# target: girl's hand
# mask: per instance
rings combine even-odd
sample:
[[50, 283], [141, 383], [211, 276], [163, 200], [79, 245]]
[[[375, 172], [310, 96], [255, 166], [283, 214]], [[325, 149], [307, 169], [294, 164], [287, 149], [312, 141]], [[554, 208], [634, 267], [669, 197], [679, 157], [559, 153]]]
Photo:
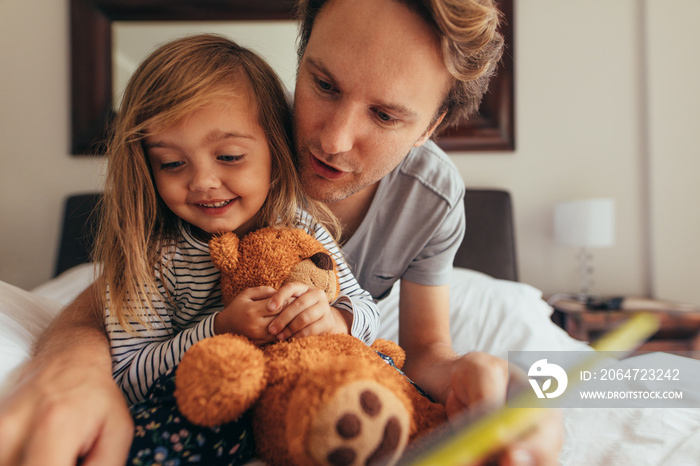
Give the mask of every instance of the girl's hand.
[[247, 289], [238, 294], [230, 304], [215, 317], [214, 328], [216, 334], [229, 333], [240, 334], [250, 339], [254, 344], [259, 345], [275, 342], [277, 338], [268, 331], [268, 327], [279, 311], [271, 311], [268, 306], [268, 299], [277, 293], [273, 287], [262, 286]]
[[349, 313], [334, 308], [329, 305], [327, 295], [320, 289], [303, 283], [286, 283], [268, 300], [268, 315], [277, 314], [272, 320], [268, 327], [268, 332], [279, 340], [284, 340], [288, 338], [333, 333], [349, 333], [352, 317]]

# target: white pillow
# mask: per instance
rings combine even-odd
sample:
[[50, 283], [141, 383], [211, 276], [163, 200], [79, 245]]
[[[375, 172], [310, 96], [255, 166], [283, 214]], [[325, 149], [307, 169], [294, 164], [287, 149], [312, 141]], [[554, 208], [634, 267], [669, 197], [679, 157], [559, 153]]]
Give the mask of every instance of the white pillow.
[[[586, 351], [591, 349], [586, 343], [573, 339], [563, 330], [551, 321], [552, 308], [543, 300], [541, 291], [525, 283], [496, 279], [476, 271], [455, 267], [450, 285], [450, 324], [453, 347], [457, 353], [462, 354], [471, 351], [483, 351], [507, 359], [509, 351]], [[398, 341], [398, 301], [400, 286], [396, 285], [389, 296], [379, 303], [381, 318], [379, 337]]]
[[0, 389], [8, 382], [11, 374], [30, 357], [32, 346], [37, 337], [42, 333], [63, 307], [80, 294], [94, 279], [95, 267], [91, 264], [82, 264], [68, 270], [29, 292], [4, 282], [0, 282]]
[[1, 388], [16, 368], [29, 358], [34, 341], [63, 307], [62, 303], [43, 297], [39, 296], [9, 284], [0, 281], [0, 386]]
[[96, 266], [92, 263], [85, 263], [72, 267], [56, 277], [31, 290], [33, 294], [46, 297], [64, 304], [67, 304], [71, 302], [94, 281], [96, 274]]

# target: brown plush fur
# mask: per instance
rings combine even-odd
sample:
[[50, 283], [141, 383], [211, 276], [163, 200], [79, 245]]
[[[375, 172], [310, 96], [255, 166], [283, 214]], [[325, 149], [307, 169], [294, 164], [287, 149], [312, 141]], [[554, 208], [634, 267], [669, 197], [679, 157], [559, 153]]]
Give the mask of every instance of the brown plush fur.
[[[278, 289], [288, 281], [311, 283], [324, 290], [331, 301], [337, 296], [339, 287], [335, 262], [321, 243], [301, 229], [267, 227], [247, 234], [241, 240], [232, 232], [213, 238], [209, 243], [212, 260], [222, 272], [221, 284], [224, 304], [230, 303], [236, 295], [245, 289], [265, 285]], [[319, 267], [316, 263], [332, 268]]]
[[[258, 456], [271, 465], [314, 465], [395, 463], [410, 441], [446, 420], [444, 407], [427, 399], [398, 371], [383, 361], [373, 349], [390, 356], [400, 368], [405, 358], [403, 350], [393, 342], [379, 339], [371, 348], [350, 335], [323, 335], [294, 339], [259, 348], [244, 337], [227, 334], [200, 341], [185, 354], [176, 374], [176, 396], [181, 412], [194, 423], [209, 426], [218, 425], [235, 419], [249, 409], [253, 408], [253, 428]], [[234, 234], [212, 240], [211, 248], [213, 261], [222, 271], [222, 286], [227, 303], [242, 289], [254, 286], [269, 285], [277, 288], [293, 274], [295, 281], [305, 281], [304, 273], [321, 276], [314, 268], [326, 269], [325, 260], [306, 260], [315, 254], [326, 250], [315, 239], [300, 230], [261, 229], [254, 233], [254, 239], [248, 240], [248, 235], [239, 242]], [[337, 275], [333, 266], [334, 281], [337, 287]]]

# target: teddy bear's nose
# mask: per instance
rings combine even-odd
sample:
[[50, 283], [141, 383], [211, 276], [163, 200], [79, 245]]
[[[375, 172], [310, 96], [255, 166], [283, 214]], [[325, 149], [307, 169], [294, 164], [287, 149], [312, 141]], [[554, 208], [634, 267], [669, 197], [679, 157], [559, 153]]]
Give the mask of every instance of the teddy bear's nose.
[[333, 269], [333, 262], [331, 258], [328, 254], [322, 252], [318, 252], [309, 258], [319, 269], [328, 271]]

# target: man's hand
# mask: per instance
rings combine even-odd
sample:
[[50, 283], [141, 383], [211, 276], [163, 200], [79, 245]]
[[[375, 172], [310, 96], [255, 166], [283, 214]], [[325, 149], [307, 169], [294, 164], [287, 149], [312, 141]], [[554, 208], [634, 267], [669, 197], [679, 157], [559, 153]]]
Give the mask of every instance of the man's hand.
[[[508, 378], [514, 377], [513, 372], [509, 374], [507, 361], [485, 353], [471, 352], [456, 359], [452, 365], [452, 375], [445, 405], [448, 416], [451, 420], [458, 419], [466, 413], [476, 415], [485, 414], [491, 409], [496, 409], [502, 406], [506, 399], [508, 385], [517, 382]], [[553, 410], [544, 416], [530, 432], [512, 442], [486, 464], [498, 464], [502, 466], [530, 465], [549, 466], [558, 465], [558, 456], [563, 440], [562, 435], [563, 429], [560, 411]]]
[[508, 380], [508, 367], [506, 361], [486, 353], [476, 352], [470, 352], [456, 359], [452, 365], [451, 372], [450, 384], [445, 405], [448, 417], [453, 417], [464, 412], [469, 412], [470, 408], [489, 406], [500, 406], [506, 398], [506, 392]]
[[63, 311], [39, 339], [35, 348], [36, 354], [23, 368], [17, 383], [0, 398], [0, 466], [32, 465], [74, 466], [82, 459], [81, 465], [123, 465], [127, 458], [134, 431], [133, 422], [122, 394], [112, 378], [109, 344], [102, 323], [102, 313], [94, 290], [91, 286]]
[[498, 457], [499, 465], [504, 466], [522, 466], [526, 465], [559, 466], [558, 455], [563, 443], [563, 423], [561, 411], [552, 408], [530, 433], [510, 444]]
[[24, 368], [19, 382], [0, 401], [0, 436], [2, 443], [0, 450], [0, 462], [3, 466], [34, 465], [75, 466], [82, 457], [82, 465], [121, 465], [125, 463], [133, 435], [133, 423], [124, 399], [112, 378], [108, 367], [79, 363], [75, 360], [65, 360], [62, 355], [49, 361], [33, 360]]
[[[470, 414], [500, 407], [505, 403], [510, 380], [507, 361], [486, 353], [472, 352], [459, 356], [454, 353], [449, 334], [449, 294], [447, 286], [430, 287], [401, 280], [399, 341], [406, 352], [405, 373], [436, 400], [444, 403], [449, 417], [453, 419], [464, 413]], [[561, 447], [563, 427], [560, 414], [553, 411], [540, 422], [537, 427], [523, 437], [511, 443], [494, 457], [489, 464], [498, 464], [502, 466], [527, 465], [548, 466], [558, 464], [557, 458]]]

